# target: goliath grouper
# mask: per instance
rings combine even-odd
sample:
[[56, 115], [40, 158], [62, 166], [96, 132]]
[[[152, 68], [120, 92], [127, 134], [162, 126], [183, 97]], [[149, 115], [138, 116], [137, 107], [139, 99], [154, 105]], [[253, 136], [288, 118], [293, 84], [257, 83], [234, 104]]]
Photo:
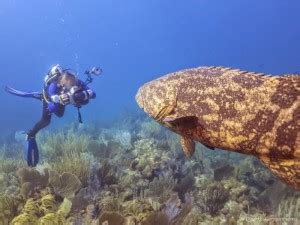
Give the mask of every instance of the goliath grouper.
[[300, 106], [300, 76], [293, 74], [278, 76], [274, 76], [221, 67], [199, 67], [199, 68], [184, 70], [170, 74], [148, 83], [139, 89], [136, 98], [139, 105], [144, 111], [161, 124], [181, 136], [182, 147], [187, 157], [191, 157], [195, 150], [195, 141], [199, 142], [211, 149], [217, 148], [255, 156], [261, 160], [272, 172], [296, 190], [300, 190]]

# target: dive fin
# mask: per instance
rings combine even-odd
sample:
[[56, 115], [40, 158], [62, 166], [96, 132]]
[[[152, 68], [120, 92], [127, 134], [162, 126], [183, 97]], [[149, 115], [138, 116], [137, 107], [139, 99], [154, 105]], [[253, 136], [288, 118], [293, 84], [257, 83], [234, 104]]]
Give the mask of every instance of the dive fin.
[[27, 162], [28, 166], [33, 167], [34, 167], [38, 164], [39, 160], [39, 153], [37, 143], [35, 139], [36, 138], [29, 138], [28, 140], [27, 157]]
[[28, 98], [32, 98], [40, 100], [42, 100], [43, 96], [42, 98], [42, 93], [38, 92], [26, 92], [20, 91], [8, 86], [6, 86], [5, 89], [5, 91], [11, 94], [16, 96]]
[[266, 156], [261, 156], [260, 159], [264, 165], [265, 164], [273, 173], [273, 174], [277, 176], [283, 181], [298, 191], [300, 190], [300, 160], [299, 158], [289, 159], [280, 159], [272, 158], [272, 159]]
[[184, 152], [187, 158], [191, 158], [193, 155], [195, 151], [195, 143], [192, 139], [185, 137], [181, 137], [181, 144]]

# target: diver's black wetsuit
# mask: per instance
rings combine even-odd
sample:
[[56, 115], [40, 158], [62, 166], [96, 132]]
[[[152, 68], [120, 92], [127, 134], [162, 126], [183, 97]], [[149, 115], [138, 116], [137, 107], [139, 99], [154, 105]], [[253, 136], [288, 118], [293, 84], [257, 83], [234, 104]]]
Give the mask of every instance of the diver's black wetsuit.
[[[50, 124], [52, 115], [48, 108], [48, 103], [44, 100], [42, 100], [43, 104], [42, 118], [40, 119], [28, 133], [28, 137], [31, 138], [35, 137], [38, 132], [42, 129], [46, 127]], [[60, 104], [59, 104], [54, 112], [57, 117], [63, 117], [65, 110], [65, 106]]]
[[[59, 103], [49, 102], [45, 101], [45, 99], [42, 99], [43, 104], [43, 108], [42, 117], [39, 122], [37, 122], [33, 128], [27, 133], [28, 135], [28, 139], [33, 138], [35, 138], [36, 134], [42, 129], [46, 127], [50, 124], [52, 115], [53, 112], [57, 117], [63, 117], [65, 110], [65, 105]], [[81, 91], [75, 94], [75, 98], [80, 102], [80, 105], [86, 105], [89, 101], [89, 99], [92, 99], [96, 97], [96, 93], [89, 88], [83, 81], [79, 80], [78, 79], [77, 87], [81, 87]], [[51, 83], [46, 91], [47, 91], [48, 96], [52, 96], [54, 95], [61, 94], [61, 88], [58, 88], [57, 82], [55, 81]], [[86, 96], [90, 94], [86, 95], [83, 93], [87, 91], [90, 91], [91, 95], [86, 99]]]

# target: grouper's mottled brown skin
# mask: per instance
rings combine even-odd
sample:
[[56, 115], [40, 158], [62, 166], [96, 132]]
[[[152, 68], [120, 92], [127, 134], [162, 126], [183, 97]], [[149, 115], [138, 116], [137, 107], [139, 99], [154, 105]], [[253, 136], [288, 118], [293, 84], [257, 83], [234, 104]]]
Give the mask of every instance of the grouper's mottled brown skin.
[[[200, 67], [198, 68], [185, 70], [173, 73], [148, 83], [141, 87], [136, 97], [137, 102], [142, 109], [160, 123], [182, 136], [184, 145], [194, 146], [189, 140], [194, 140], [211, 147], [223, 149], [256, 156], [271, 169], [274, 173], [296, 189], [300, 190], [300, 75], [273, 76], [220, 67]], [[189, 154], [187, 146], [185, 152]]]

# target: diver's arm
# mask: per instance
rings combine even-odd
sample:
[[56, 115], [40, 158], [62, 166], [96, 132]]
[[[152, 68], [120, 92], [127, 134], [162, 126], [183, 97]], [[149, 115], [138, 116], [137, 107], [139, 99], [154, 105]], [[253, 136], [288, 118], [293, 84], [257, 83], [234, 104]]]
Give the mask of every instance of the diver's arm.
[[49, 86], [48, 90], [48, 94], [50, 98], [53, 103], [58, 103], [60, 102], [60, 98], [58, 94], [58, 88], [56, 83], [54, 82], [52, 82]]
[[78, 85], [82, 87], [82, 91], [77, 92], [74, 94], [74, 98], [77, 100], [78, 99], [80, 101], [89, 101], [87, 100], [96, 98], [96, 94], [95, 91], [90, 88], [85, 84], [84, 83], [83, 81], [79, 80], [78, 83]]
[[48, 94], [51, 100], [51, 102], [54, 106], [57, 105], [61, 104], [62, 105], [66, 105], [70, 103], [70, 96], [68, 94], [64, 94], [58, 95], [59, 93], [59, 89], [56, 82], [52, 82], [49, 86], [48, 90]]
[[75, 102], [77, 102], [81, 104], [87, 103], [90, 99], [92, 99], [96, 98], [96, 94], [93, 90], [88, 88], [89, 89], [84, 89], [81, 91], [74, 93], [73, 97]]

